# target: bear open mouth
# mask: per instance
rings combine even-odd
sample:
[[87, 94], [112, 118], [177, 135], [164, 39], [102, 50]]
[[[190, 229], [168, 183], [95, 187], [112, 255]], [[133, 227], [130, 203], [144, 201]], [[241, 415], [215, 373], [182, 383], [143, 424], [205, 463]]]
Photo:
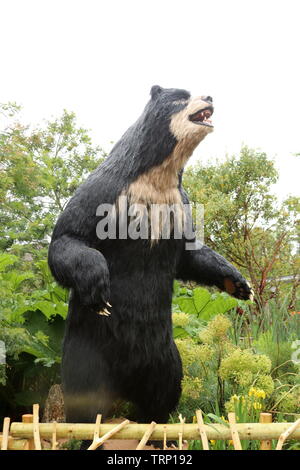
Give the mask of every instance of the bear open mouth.
[[210, 106], [197, 112], [189, 116], [190, 121], [191, 121], [196, 124], [205, 125], [211, 127], [213, 127], [212, 121], [210, 119], [214, 111], [212, 106]]

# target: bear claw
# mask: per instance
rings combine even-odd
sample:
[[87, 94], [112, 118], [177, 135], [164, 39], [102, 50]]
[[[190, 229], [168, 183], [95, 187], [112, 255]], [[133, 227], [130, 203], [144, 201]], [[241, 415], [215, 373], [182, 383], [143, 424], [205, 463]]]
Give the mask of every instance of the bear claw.
[[111, 314], [111, 312], [110, 312], [105, 308], [97, 313], [100, 315], [106, 316], [110, 316]]

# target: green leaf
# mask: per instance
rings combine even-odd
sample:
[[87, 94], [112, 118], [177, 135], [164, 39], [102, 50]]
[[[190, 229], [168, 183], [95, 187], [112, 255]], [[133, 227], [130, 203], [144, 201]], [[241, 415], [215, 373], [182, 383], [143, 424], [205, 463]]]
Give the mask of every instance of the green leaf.
[[55, 305], [54, 305], [50, 302], [45, 300], [45, 301], [40, 300], [30, 304], [28, 310], [33, 311], [39, 310], [48, 318], [55, 314]]
[[4, 272], [6, 268], [7, 267], [14, 264], [17, 260], [18, 259], [16, 256], [4, 253], [1, 253], [0, 256], [0, 272]]
[[[25, 316], [26, 320], [24, 325], [32, 336], [33, 341], [31, 345], [32, 349], [31, 353], [37, 357], [49, 357], [56, 360], [61, 354], [62, 340], [63, 338], [65, 322], [59, 315], [48, 321], [46, 317], [38, 310], [34, 312], [26, 312]], [[39, 332], [41, 332], [50, 339], [49, 340], [47, 347], [43, 344], [39, 342], [35, 335]]]
[[221, 294], [215, 299], [210, 301], [203, 309], [200, 314], [201, 318], [207, 320], [211, 319], [214, 316], [218, 314], [223, 314], [230, 310], [238, 305], [238, 300], [231, 297], [225, 297]]
[[18, 289], [21, 283], [25, 280], [32, 279], [36, 276], [31, 272], [25, 272], [20, 274], [15, 271], [11, 271], [3, 275], [3, 279], [9, 281], [11, 284], [11, 289], [14, 290]]
[[173, 328], [173, 337], [174, 339], [179, 338], [185, 337], [189, 336], [189, 335], [186, 330], [181, 327], [177, 326]]
[[173, 294], [174, 296], [178, 296], [180, 293], [180, 285], [179, 281], [175, 280], [174, 279], [173, 286]]
[[204, 288], [199, 287], [192, 290], [192, 296], [184, 296], [175, 298], [174, 301], [175, 305], [177, 303], [182, 311], [188, 314], [195, 315], [204, 320], [209, 320], [214, 316], [218, 314], [222, 314], [230, 310], [238, 305], [238, 300], [224, 293], [216, 294], [211, 294], [208, 290]]
[[59, 315], [64, 319], [66, 319], [68, 310], [68, 304], [66, 303], [61, 302], [57, 304], [56, 303], [55, 312]]
[[197, 311], [193, 297], [180, 297], [177, 299], [177, 303], [180, 307], [182, 312], [184, 312], [188, 314], [195, 315], [198, 313]]
[[197, 312], [197, 314], [201, 314], [201, 313], [206, 307], [211, 300], [212, 295], [211, 294], [207, 289], [198, 287], [194, 289], [193, 293], [193, 297], [195, 305]]

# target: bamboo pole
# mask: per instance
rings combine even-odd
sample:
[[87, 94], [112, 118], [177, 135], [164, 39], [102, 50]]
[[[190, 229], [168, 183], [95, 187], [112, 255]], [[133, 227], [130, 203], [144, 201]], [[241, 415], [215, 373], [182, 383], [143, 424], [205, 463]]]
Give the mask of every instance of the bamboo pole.
[[39, 404], [34, 404], [33, 407], [33, 432], [34, 444], [35, 450], [41, 450], [41, 442], [39, 430]]
[[109, 439], [120, 430], [128, 424], [131, 422], [128, 420], [126, 420], [119, 424], [120, 425], [115, 426], [109, 431], [96, 441], [93, 442], [87, 450], [94, 450], [104, 443], [105, 441]]
[[284, 432], [280, 435], [276, 448], [276, 450], [282, 450], [282, 447], [285, 441], [300, 425], [300, 419], [299, 419]]
[[10, 425], [10, 419], [9, 417], [5, 417], [3, 423], [2, 439], [1, 446], [1, 450], [8, 450], [9, 429]]
[[235, 413], [228, 413], [228, 419], [232, 437], [234, 448], [236, 450], [242, 450], [242, 448], [239, 435], [237, 428], [236, 421]]
[[100, 430], [100, 423], [101, 425], [102, 416], [101, 414], [97, 414], [95, 426], [95, 428], [93, 440], [96, 440], [100, 438], [99, 436]]
[[[241, 440], [257, 440], [278, 439], [280, 435], [289, 428], [290, 423], [237, 423], [236, 428], [239, 434]], [[57, 423], [57, 438], [72, 438], [82, 440], [92, 440], [94, 435], [95, 423]], [[231, 432], [229, 427], [218, 423], [214, 423], [211, 425], [204, 424], [203, 428], [209, 440], [231, 440]], [[125, 428], [118, 431], [115, 436], [116, 439], [141, 439], [143, 436], [149, 424], [130, 423]], [[24, 439], [33, 437], [33, 423], [12, 422], [10, 428], [10, 436]], [[186, 423], [184, 427], [184, 433], [183, 438], [186, 440], [195, 440], [199, 439], [199, 435], [198, 424]], [[39, 423], [40, 438], [51, 439], [53, 428], [53, 423]], [[181, 430], [181, 423], [175, 424], [168, 424], [168, 439], [173, 440], [178, 440], [178, 434]], [[157, 424], [151, 437], [154, 440], [163, 440], [165, 424]], [[102, 423], [99, 435], [103, 436], [116, 426], [110, 423]], [[293, 434], [293, 439], [300, 440], [300, 430], [298, 427]]]
[[93, 440], [91, 446], [87, 449], [89, 450], [93, 450], [97, 448], [97, 442], [99, 441], [100, 437], [99, 438], [100, 427], [102, 416], [101, 414], [97, 414], [95, 426], [93, 438]]
[[182, 450], [183, 446], [183, 438], [184, 428], [185, 418], [183, 419], [181, 414], [179, 414], [179, 419], [181, 424], [181, 428], [179, 434], [178, 432], [179, 440], [179, 450]]
[[[28, 450], [28, 440], [24, 439], [15, 438], [9, 437], [8, 440], [8, 450]], [[3, 438], [1, 434], [0, 437], [0, 449], [1, 447]]]
[[165, 424], [163, 431], [163, 450], [166, 450], [167, 448], [167, 427]]
[[209, 450], [208, 438], [207, 437], [204, 424], [201, 410], [196, 410], [196, 413], [198, 428], [200, 435], [202, 443], [203, 450]]
[[[272, 423], [272, 414], [270, 413], [260, 413], [260, 418], [259, 422], [263, 424], [266, 423]], [[266, 440], [263, 440], [261, 441], [260, 450], [271, 450], [272, 448], [272, 443], [270, 439]]]
[[57, 423], [58, 422], [54, 421], [53, 424], [52, 442], [52, 450], [56, 450], [57, 446], [56, 428]]
[[[33, 414], [26, 414], [22, 415], [22, 422], [25, 423], [33, 423]], [[34, 440], [32, 439], [28, 439], [27, 442], [26, 450], [33, 450], [34, 448]]]
[[136, 450], [142, 450], [149, 439], [156, 425], [156, 424], [153, 420], [146, 430], [141, 440], [136, 448]]

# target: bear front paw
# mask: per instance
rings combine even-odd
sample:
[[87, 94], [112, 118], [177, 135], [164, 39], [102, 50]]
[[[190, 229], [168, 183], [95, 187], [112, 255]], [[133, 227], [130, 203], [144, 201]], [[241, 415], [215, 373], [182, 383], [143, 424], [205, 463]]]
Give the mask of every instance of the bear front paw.
[[89, 269], [84, 272], [81, 276], [76, 279], [76, 290], [78, 293], [81, 303], [102, 315], [109, 316], [111, 306], [109, 302], [110, 296], [110, 281], [108, 268], [105, 261], [103, 259], [99, 264], [99, 258], [97, 263], [89, 264]]
[[228, 277], [224, 278], [224, 290], [229, 294], [239, 299], [246, 300], [251, 299], [252, 294], [252, 290], [249, 285], [245, 279], [241, 277], [237, 279], [233, 277]]
[[109, 280], [102, 278], [90, 285], [85, 285], [85, 288], [80, 290], [79, 294], [83, 304], [91, 308], [100, 314], [106, 316], [110, 315], [109, 307], [111, 308], [109, 301], [110, 295]]

